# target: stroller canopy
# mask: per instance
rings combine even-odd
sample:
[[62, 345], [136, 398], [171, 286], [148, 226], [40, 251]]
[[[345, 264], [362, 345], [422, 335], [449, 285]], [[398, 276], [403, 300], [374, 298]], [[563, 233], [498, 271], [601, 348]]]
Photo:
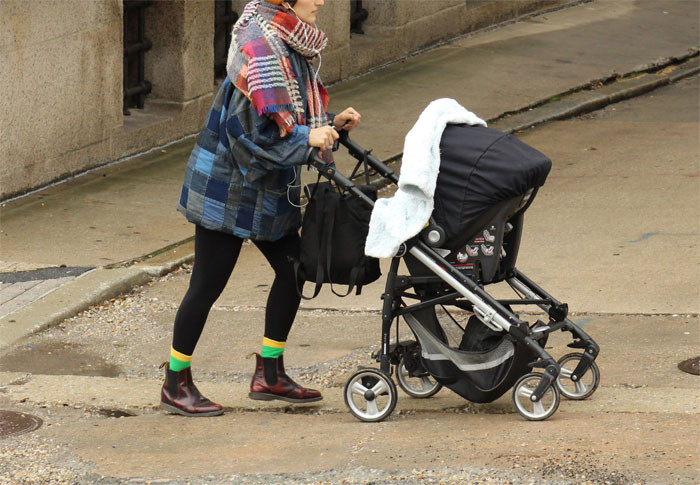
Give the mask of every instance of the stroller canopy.
[[529, 190], [542, 186], [551, 168], [551, 159], [511, 135], [482, 126], [458, 125], [449, 125], [445, 128], [440, 145], [440, 169], [435, 190], [433, 218], [445, 230], [447, 237], [447, 247], [455, 246], [478, 231], [483, 227], [473, 227], [482, 214], [491, 210], [500, 203], [525, 195]]

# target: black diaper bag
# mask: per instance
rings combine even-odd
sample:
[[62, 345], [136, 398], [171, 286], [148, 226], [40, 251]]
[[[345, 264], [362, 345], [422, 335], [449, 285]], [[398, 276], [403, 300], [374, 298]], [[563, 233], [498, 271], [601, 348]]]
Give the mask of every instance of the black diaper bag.
[[[319, 182], [309, 186], [310, 198], [304, 215], [301, 232], [301, 247], [299, 260], [295, 262], [297, 281], [302, 287], [298, 289], [300, 296], [305, 299], [315, 298], [319, 293], [323, 283], [330, 283], [332, 292], [339, 296], [347, 296], [356, 287], [356, 294], [360, 294], [362, 286], [376, 281], [381, 275], [379, 260], [365, 255], [364, 250], [372, 209], [362, 200], [347, 193], [342, 193], [330, 182]], [[377, 188], [371, 185], [359, 185], [358, 188], [371, 199], [377, 201]], [[302, 292], [304, 281], [315, 283], [314, 295], [310, 297], [304, 296]], [[341, 294], [335, 291], [333, 284], [349, 285], [346, 294]]]

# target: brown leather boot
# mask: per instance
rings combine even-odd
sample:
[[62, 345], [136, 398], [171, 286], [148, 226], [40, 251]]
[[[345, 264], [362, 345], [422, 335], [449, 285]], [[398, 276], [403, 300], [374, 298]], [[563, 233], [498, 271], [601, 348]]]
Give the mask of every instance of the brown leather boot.
[[221, 415], [224, 411], [222, 406], [211, 401], [202, 395], [194, 384], [192, 378], [191, 369], [189, 367], [178, 372], [173, 371], [165, 364], [166, 368], [165, 379], [161, 392], [161, 399], [160, 406], [165, 409], [185, 416], [196, 417], [204, 417]]
[[257, 400], [273, 400], [277, 399], [293, 403], [305, 403], [318, 401], [322, 399], [322, 395], [319, 391], [302, 387], [292, 380], [286, 373], [284, 369], [282, 356], [276, 359], [264, 359], [261, 355], [256, 353], [256, 369], [251, 381], [249, 398]]

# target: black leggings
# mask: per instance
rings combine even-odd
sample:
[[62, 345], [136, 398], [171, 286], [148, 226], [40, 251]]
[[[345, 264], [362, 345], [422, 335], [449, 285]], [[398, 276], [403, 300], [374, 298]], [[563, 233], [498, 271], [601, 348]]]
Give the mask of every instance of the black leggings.
[[[239, 255], [243, 239], [232, 235], [206, 229], [197, 225], [195, 232], [195, 260], [188, 290], [177, 312], [174, 325], [173, 348], [177, 351], [186, 355], [192, 355], [200, 336], [211, 308], [223, 290], [233, 270]], [[285, 343], [299, 306], [300, 300], [296, 287], [293, 264], [289, 262], [288, 257], [298, 258], [300, 240], [298, 234], [293, 234], [275, 241], [253, 241], [275, 271], [275, 279], [269, 293], [266, 308], [264, 337]]]

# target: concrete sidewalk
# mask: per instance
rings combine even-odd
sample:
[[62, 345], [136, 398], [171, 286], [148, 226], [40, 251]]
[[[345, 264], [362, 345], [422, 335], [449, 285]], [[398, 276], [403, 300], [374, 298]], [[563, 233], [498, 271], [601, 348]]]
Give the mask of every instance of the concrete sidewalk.
[[[430, 399], [412, 399], [399, 390], [396, 410], [381, 423], [360, 423], [348, 412], [343, 399], [345, 383], [358, 366], [372, 366], [380, 335], [380, 297], [384, 279], [366, 287], [360, 297], [336, 298], [327, 291], [301, 307], [285, 350], [287, 371], [302, 384], [323, 390], [323, 402], [295, 406], [246, 398], [253, 361], [245, 356], [259, 349], [272, 272], [254, 245], [245, 245], [228, 286], [211, 311], [193, 360], [194, 380], [207, 396], [225, 406], [224, 416], [194, 420], [168, 414], [157, 407], [174, 317], [189, 280], [191, 253], [191, 227], [174, 209], [191, 139], [6, 204], [2, 209], [0, 253], [8, 282], [29, 278], [24, 272], [50, 264], [58, 276], [74, 267], [93, 268], [32, 304], [0, 318], [0, 410], [24, 413], [43, 425], [33, 432], [0, 438], [0, 483], [214, 483], [449, 484], [696, 484], [700, 475], [697, 430], [700, 423], [698, 377], [678, 370], [678, 363], [699, 354], [700, 143], [697, 2], [597, 1], [466, 38], [333, 88], [337, 108], [350, 103], [364, 113], [364, 125], [353, 137], [385, 160], [400, 152], [403, 135], [429, 100], [449, 94], [502, 130], [511, 130], [562, 118], [517, 135], [552, 158], [553, 170], [526, 217], [517, 267], [570, 307], [572, 318], [600, 343], [600, 384], [594, 395], [583, 401], [562, 400], [557, 413], [544, 422], [527, 422], [515, 412], [510, 391], [488, 405], [469, 402], [444, 389]], [[556, 359], [570, 352], [568, 333], [552, 333], [545, 349]], [[453, 317], [464, 324], [471, 314], [454, 310]], [[522, 312], [522, 318], [531, 322], [544, 316]], [[404, 324], [400, 324], [400, 339], [411, 338]]]
[[[363, 125], [352, 137], [383, 160], [394, 160], [401, 151], [404, 136], [424, 107], [436, 97], [452, 97], [499, 129], [515, 130], [594, 109], [697, 72], [698, 10], [695, 2], [600, 0], [475, 34], [331, 88], [333, 111], [351, 105], [363, 113]], [[27, 306], [16, 300], [24, 288], [1, 286], [0, 304], [12, 304], [0, 320], [0, 348], [31, 333], [169, 270], [191, 257], [191, 244], [181, 242], [192, 236], [193, 228], [174, 210], [192, 138], [6, 203], [0, 209], [0, 272], [4, 268], [56, 266], [98, 268], [64, 285], [47, 283], [41, 299]], [[323, 296], [312, 305], [366, 307], [365, 299], [332, 300]], [[338, 164], [346, 173], [352, 165], [348, 156], [338, 155]], [[612, 308], [583, 307], [581, 311], [606, 311]], [[644, 301], [631, 299], [625, 311]], [[657, 312], [674, 312], [672, 303]], [[685, 306], [681, 311], [697, 311], [697, 305]], [[248, 264], [258, 264], [254, 251]]]

